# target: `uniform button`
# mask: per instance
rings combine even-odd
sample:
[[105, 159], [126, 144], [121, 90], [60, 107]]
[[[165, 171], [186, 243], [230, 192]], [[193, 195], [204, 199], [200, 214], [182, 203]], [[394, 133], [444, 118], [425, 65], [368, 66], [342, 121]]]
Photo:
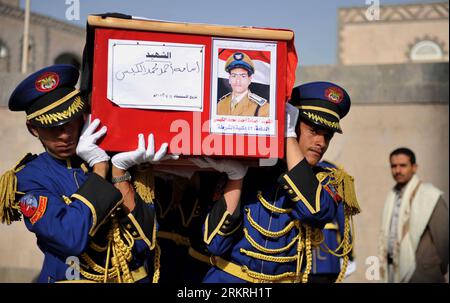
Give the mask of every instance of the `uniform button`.
[[139, 234], [135, 231], [133, 231], [132, 234], [133, 236], [137, 236]]
[[284, 189], [288, 189], [288, 186], [286, 185], [283, 186]]
[[293, 194], [294, 193], [293, 190], [289, 189], [291, 190], [288, 190], [288, 192], [289, 194]]
[[131, 229], [133, 227], [129, 224], [127, 224], [126, 227], [127, 229]]
[[226, 225], [230, 224], [230, 221], [229, 220], [225, 220], [224, 224]]

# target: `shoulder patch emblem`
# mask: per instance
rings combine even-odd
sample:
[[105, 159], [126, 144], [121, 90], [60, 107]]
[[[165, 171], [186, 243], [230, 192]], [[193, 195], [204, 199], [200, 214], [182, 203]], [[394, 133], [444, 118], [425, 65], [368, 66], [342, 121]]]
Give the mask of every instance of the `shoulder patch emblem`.
[[248, 97], [253, 101], [259, 105], [262, 106], [268, 101], [266, 99], [253, 93], [249, 93]]
[[34, 215], [30, 218], [30, 222], [33, 224], [35, 224], [44, 214], [46, 209], [48, 198], [44, 196], [40, 196], [39, 198], [39, 202], [37, 210]]
[[36, 212], [38, 207], [38, 203], [36, 198], [34, 195], [30, 194], [25, 194], [19, 201], [20, 209], [23, 215], [28, 218], [32, 217]]
[[39, 196], [39, 202], [34, 195], [30, 194], [25, 194], [19, 201], [20, 208], [22, 213], [24, 217], [29, 218], [31, 223], [34, 224], [44, 215], [46, 209], [48, 198], [44, 196]]

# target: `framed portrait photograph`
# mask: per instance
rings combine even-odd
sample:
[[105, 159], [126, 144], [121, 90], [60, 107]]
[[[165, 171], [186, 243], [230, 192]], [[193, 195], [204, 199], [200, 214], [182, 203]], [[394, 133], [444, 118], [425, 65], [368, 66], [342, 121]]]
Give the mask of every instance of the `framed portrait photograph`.
[[275, 135], [276, 99], [276, 91], [277, 83], [276, 74], [277, 42], [239, 40], [233, 39], [213, 39], [212, 66], [211, 84], [212, 88], [211, 97], [211, 133], [216, 133], [250, 135], [261, 135], [268, 136]]

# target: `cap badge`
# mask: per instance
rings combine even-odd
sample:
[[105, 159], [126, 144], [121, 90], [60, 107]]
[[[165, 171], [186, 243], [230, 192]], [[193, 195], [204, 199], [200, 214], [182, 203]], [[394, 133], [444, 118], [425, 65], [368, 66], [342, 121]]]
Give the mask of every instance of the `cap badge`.
[[338, 104], [343, 100], [344, 96], [343, 90], [337, 87], [329, 87], [325, 92], [325, 97], [330, 101], [336, 104]]
[[43, 92], [48, 92], [54, 89], [58, 86], [59, 82], [59, 75], [53, 72], [48, 72], [38, 77], [38, 78], [35, 83], [35, 86], [38, 91]]
[[235, 53], [233, 57], [234, 57], [235, 60], [239, 60], [239, 61], [243, 59], [244, 57], [245, 56], [241, 53]]

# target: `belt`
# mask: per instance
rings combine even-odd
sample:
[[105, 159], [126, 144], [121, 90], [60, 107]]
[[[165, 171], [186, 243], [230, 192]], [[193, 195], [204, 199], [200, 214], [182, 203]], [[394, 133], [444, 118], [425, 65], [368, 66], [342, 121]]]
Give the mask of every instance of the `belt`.
[[210, 256], [205, 255], [199, 252], [193, 248], [191, 247], [190, 246], [188, 252], [190, 256], [198, 260], [208, 264], [211, 265], [211, 263]]
[[176, 244], [178, 245], [189, 246], [190, 244], [189, 238], [182, 236], [176, 233], [163, 231], [158, 231], [157, 233], [157, 237], [159, 238], [171, 240]]
[[222, 270], [234, 276], [251, 283], [295, 283], [301, 281], [301, 276], [297, 278], [294, 272], [290, 272], [278, 275], [271, 275], [259, 273], [250, 270], [245, 266], [240, 266], [229, 261], [223, 259], [217, 256], [211, 256], [211, 263]]

